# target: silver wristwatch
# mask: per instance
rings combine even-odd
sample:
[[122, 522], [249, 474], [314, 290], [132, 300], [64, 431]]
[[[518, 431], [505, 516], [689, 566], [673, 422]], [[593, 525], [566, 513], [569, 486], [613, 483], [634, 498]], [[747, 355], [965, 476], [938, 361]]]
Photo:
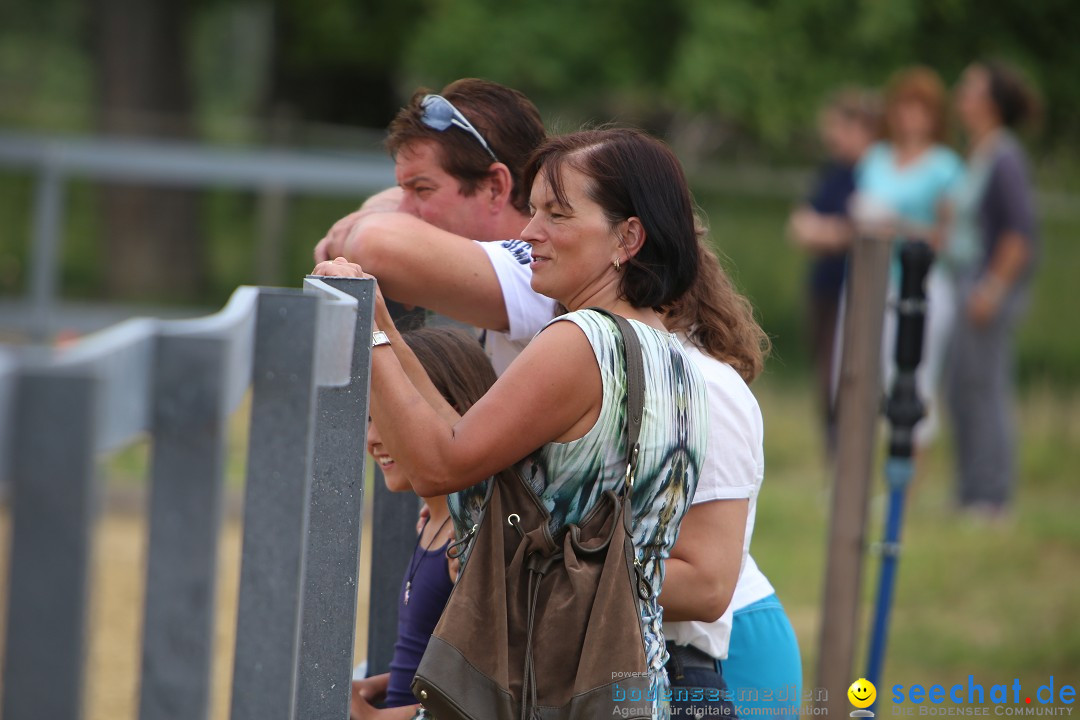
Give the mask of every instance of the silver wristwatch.
[[371, 346], [372, 348], [384, 345], [391, 345], [390, 340], [385, 331], [377, 330], [372, 333]]

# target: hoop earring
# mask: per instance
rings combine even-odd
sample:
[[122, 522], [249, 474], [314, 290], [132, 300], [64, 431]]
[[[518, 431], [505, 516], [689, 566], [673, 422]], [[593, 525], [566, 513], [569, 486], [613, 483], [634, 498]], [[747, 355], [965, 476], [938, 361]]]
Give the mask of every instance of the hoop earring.
[[617, 272], [620, 268], [620, 261], [617, 257], [613, 262], [614, 267]]

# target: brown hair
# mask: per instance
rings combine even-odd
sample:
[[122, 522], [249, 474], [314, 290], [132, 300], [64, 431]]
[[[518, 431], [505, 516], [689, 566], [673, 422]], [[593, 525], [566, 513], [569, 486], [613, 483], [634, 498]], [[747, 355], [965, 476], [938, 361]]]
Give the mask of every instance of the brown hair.
[[898, 71], [890, 78], [885, 95], [885, 109], [886, 121], [885, 134], [888, 140], [896, 140], [887, 120], [898, 104], [908, 101], [914, 101], [922, 104], [929, 114], [933, 122], [932, 137], [935, 142], [944, 142], [947, 130], [947, 91], [939, 75], [933, 70], [924, 66], [915, 66]]
[[430, 379], [443, 397], [463, 416], [495, 382], [496, 376], [489, 359], [477, 340], [462, 331], [448, 328], [423, 327], [402, 333], [403, 339], [416, 356]]
[[562, 173], [564, 167], [574, 169], [588, 178], [587, 193], [603, 210], [611, 227], [631, 217], [639, 219], [645, 231], [645, 241], [636, 255], [629, 260], [620, 280], [620, 293], [633, 307], [662, 309], [688, 290], [697, 278], [699, 259], [695, 251], [696, 237], [692, 197], [681, 166], [673, 152], [662, 142], [637, 129], [612, 128], [583, 131], [549, 139], [532, 155], [525, 173], [525, 185], [530, 191], [537, 175], [542, 172], [559, 202], [568, 206]]
[[697, 253], [700, 259], [699, 278], [688, 292], [671, 305], [665, 316], [665, 323], [670, 330], [685, 333], [694, 344], [706, 354], [733, 367], [747, 384], [751, 383], [761, 372], [771, 345], [769, 338], [754, 317], [753, 307], [748, 299], [737, 291], [712, 248], [707, 244], [704, 227], [699, 224]]
[[1020, 72], [1010, 64], [997, 60], [983, 60], [974, 64], [986, 71], [989, 83], [989, 96], [1002, 124], [1012, 129], [1028, 123], [1034, 124], [1041, 113], [1041, 104], [1038, 97]]
[[[481, 79], [465, 78], [447, 85], [440, 94], [462, 113], [486, 141], [497, 158], [509, 169], [512, 180], [511, 202], [522, 214], [528, 211], [528, 192], [523, 189], [522, 174], [529, 156], [544, 140], [546, 132], [538, 110], [522, 93], [499, 84]], [[422, 99], [432, 91], [422, 88], [416, 91], [408, 105], [401, 109], [390, 124], [386, 145], [392, 156], [417, 141], [433, 141], [438, 149], [442, 168], [461, 183], [461, 192], [467, 196], [474, 195], [482, 181], [490, 175], [492, 157], [470, 133], [453, 127], [441, 132], [423, 124]]]

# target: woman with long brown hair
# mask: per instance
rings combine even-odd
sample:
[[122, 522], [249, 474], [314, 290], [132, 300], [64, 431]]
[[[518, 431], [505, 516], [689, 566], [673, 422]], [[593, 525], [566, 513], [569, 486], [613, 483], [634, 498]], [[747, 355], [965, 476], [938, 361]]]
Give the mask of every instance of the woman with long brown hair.
[[[735, 644], [745, 649], [729, 657], [733, 667], [745, 666], [752, 677], [743, 687], [769, 689], [775, 699], [770, 709], [787, 711], [777, 706], [801, 680], [797, 645], [791, 627], [769, 583], [746, 553], [753, 524], [754, 505], [763, 474], [761, 413], [747, 385], [761, 370], [769, 342], [754, 318], [749, 302], [735, 290], [713, 252], [702, 242], [703, 230], [693, 227], [693, 241], [684, 248], [682, 259], [698, 260], [698, 278], [686, 293], [665, 305], [664, 323], [679, 333], [678, 338], [695, 365], [705, 374], [710, 399], [710, 444], [692, 506], [683, 519], [680, 534], [665, 563], [666, 579], [661, 599], [665, 627], [678, 628], [678, 621], [701, 623], [667, 648], [677, 655], [666, 664], [671, 682], [684, 687], [722, 688], [716, 660], [728, 662], [727, 645], [735, 609], [748, 610], [736, 616]], [[547, 300], [530, 292], [503, 292], [507, 311], [518, 316], [530, 315], [519, 305]], [[476, 499], [484, 494], [471, 488], [455, 495]], [[711, 702], [702, 698], [696, 709], [724, 704], [718, 697]], [[767, 662], [759, 662], [753, 648], [766, 649]], [[551, 257], [540, 241], [535, 254], [542, 258]], [[634, 271], [645, 278], [651, 270], [648, 265]], [[614, 212], [607, 222], [617, 226], [620, 213]], [[318, 272], [337, 272], [341, 269], [323, 265]], [[616, 206], [618, 200], [607, 198], [604, 206]], [[478, 502], [464, 502], [464, 506], [478, 508]]]
[[[554, 299], [570, 311], [545, 327], [514, 361], [486, 395], [456, 422], [435, 411], [410, 381], [396, 356], [379, 342], [372, 357], [372, 413], [387, 448], [421, 496], [456, 493], [486, 482], [501, 469], [517, 464], [550, 516], [548, 530], [553, 539], [563, 536], [569, 525], [582, 522], [626, 481], [627, 375], [615, 321], [588, 308], [596, 307], [626, 317], [641, 347], [645, 387], [630, 516], [635, 564], [641, 573], [638, 627], [626, 631], [642, 638], [654, 718], [667, 719], [670, 699], [659, 595], [663, 588], [666, 562], [695, 490], [705, 454], [708, 422], [703, 380], [656, 309], [669, 306], [693, 285], [700, 267], [691, 196], [679, 162], [667, 146], [637, 130], [606, 130], [578, 133], [549, 140], [536, 152], [526, 175], [532, 218], [521, 237], [532, 246], [532, 289]], [[572, 667], [581, 660], [571, 652], [559, 661]], [[324, 263], [315, 272], [337, 272], [332, 263]], [[513, 632], [533, 636], [522, 627]]]

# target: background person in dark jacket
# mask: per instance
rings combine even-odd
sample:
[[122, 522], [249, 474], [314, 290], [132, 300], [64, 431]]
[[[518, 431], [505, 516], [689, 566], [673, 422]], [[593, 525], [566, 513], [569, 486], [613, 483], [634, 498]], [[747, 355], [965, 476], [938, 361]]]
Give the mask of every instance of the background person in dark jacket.
[[791, 241], [813, 255], [808, 278], [808, 309], [811, 347], [820, 404], [823, 409], [827, 452], [831, 458], [835, 442], [834, 416], [831, 399], [831, 382], [837, 318], [848, 253], [854, 231], [848, 212], [849, 202], [856, 188], [855, 166], [864, 153], [877, 138], [881, 120], [880, 101], [874, 93], [853, 88], [837, 91], [821, 111], [819, 130], [828, 158], [819, 171], [815, 184], [806, 202], [794, 210], [789, 220], [788, 231]]

